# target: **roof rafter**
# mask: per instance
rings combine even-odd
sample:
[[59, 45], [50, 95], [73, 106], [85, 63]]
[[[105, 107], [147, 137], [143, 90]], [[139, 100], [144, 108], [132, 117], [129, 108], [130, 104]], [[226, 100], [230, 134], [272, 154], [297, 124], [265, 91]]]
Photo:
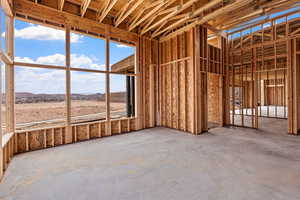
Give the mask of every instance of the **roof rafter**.
[[161, 39], [161, 41], [168, 39], [174, 35], [175, 35], [185, 30], [187, 30], [197, 25], [203, 24], [209, 21], [210, 20], [215, 18], [225, 13], [228, 13], [240, 8], [252, 2], [252, 0], [239, 0], [241, 1], [236, 1], [214, 11], [206, 15], [201, 18], [199, 18], [193, 22], [169, 34]]
[[156, 22], [150, 26], [146, 28], [143, 29], [141, 33], [142, 34], [144, 34], [150, 30], [158, 26], [165, 21], [173, 17], [181, 12], [186, 9], [193, 5], [196, 1], [199, 1], [197, 0], [189, 0], [189, 1], [181, 5], [178, 5], [172, 8], [174, 8], [174, 11], [170, 13]]
[[149, 9], [149, 7], [144, 9], [139, 13], [138, 17], [135, 18], [129, 26], [129, 31], [133, 30], [133, 29], [139, 25], [147, 19], [151, 17], [151, 15], [152, 15], [165, 5], [165, 0], [161, 0], [159, 1], [153, 2], [155, 3], [150, 5], [152, 6], [151, 7], [153, 7], [153, 4], [154, 6], [154, 8], [141, 18], [140, 18], [142, 14], [143, 14], [145, 10]]
[[[132, 1], [132, 0], [130, 1], [125, 5], [121, 11], [122, 11], [118, 17], [117, 18], [115, 22], [115, 25], [116, 27], [120, 24], [135, 10], [143, 1], [143, 0]], [[132, 7], [128, 10], [127, 11], [128, 6], [133, 2], [135, 2], [134, 6], [133, 4]]]
[[62, 11], [64, 6], [65, 0], [59, 0], [58, 4], [59, 6], [59, 10]]
[[106, 0], [106, 2], [105, 6], [102, 10], [101, 15], [100, 15], [98, 20], [100, 21], [98, 22], [102, 22], [107, 15], [113, 7], [117, 2], [119, 0]]
[[91, 0], [83, 0], [82, 4], [81, 5], [81, 17], [83, 17], [86, 12], [86, 11], [89, 6], [91, 2]]
[[7, 15], [11, 17], [13, 16], [13, 11], [12, 6], [8, 0], [1, 0], [1, 6], [3, 9], [3, 10], [6, 14]]
[[[152, 37], [155, 37], [159, 35], [164, 32], [169, 31], [171, 29], [176, 27], [180, 25], [189, 19], [190, 19], [197, 16], [203, 12], [204, 11], [222, 2], [224, 0], [215, 0], [205, 4], [199, 8], [194, 11], [190, 12], [191, 13], [186, 13], [183, 17], [183, 18], [168, 26], [164, 29], [160, 31], [153, 34]], [[142, 31], [142, 35], [144, 33], [146, 33]]]

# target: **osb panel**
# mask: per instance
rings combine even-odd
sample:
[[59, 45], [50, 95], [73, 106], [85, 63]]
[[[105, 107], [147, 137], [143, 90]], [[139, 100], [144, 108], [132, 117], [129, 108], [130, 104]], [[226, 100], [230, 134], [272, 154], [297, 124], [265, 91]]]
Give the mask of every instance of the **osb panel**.
[[137, 130], [136, 127], [136, 119], [130, 119], [130, 130], [133, 131]]
[[53, 146], [53, 133], [52, 129], [46, 129], [46, 143], [47, 147], [49, 147]]
[[188, 63], [186, 69], [187, 83], [186, 81], [187, 87], [186, 85], [187, 93], [186, 103], [187, 105], [187, 129], [189, 132], [193, 132], [193, 131], [194, 107], [195, 104], [194, 99], [194, 87], [193, 79], [194, 81], [193, 75], [194, 77], [193, 66], [191, 62], [191, 61], [186, 62]]
[[186, 78], [185, 72], [186, 74], [186, 61], [184, 61], [180, 63], [179, 74], [179, 83], [180, 81], [179, 88], [179, 108], [179, 127], [181, 130], [185, 130], [186, 122], [186, 90], [185, 86]]
[[72, 126], [72, 142], [76, 142], [77, 139], [76, 134], [76, 126]]
[[121, 132], [123, 133], [128, 132], [128, 120], [126, 119], [127, 120], [122, 120], [121, 123]]
[[172, 116], [172, 88], [171, 81], [172, 77], [171, 75], [172, 69], [172, 65], [167, 65], [166, 68], [166, 109], [167, 125], [168, 127], [172, 127], [171, 114]]
[[77, 128], [77, 140], [80, 141], [87, 140], [88, 138], [87, 133], [88, 129], [88, 125], [78, 125]]
[[106, 122], [102, 122], [100, 123], [101, 129], [101, 137], [105, 136], [106, 130]]
[[117, 121], [111, 121], [111, 131], [113, 135], [121, 133], [120, 132], [120, 127], [119, 120]]
[[175, 64], [173, 64], [172, 71], [172, 127], [177, 128], [178, 116], [177, 112], [178, 112], [177, 108], [178, 104], [178, 67], [177, 63]]
[[32, 131], [28, 133], [29, 149], [31, 150], [35, 150], [40, 149], [44, 147], [44, 136], [43, 131]]
[[54, 143], [55, 147], [56, 145], [60, 145], [63, 144], [62, 132], [62, 128], [55, 128], [54, 131]]
[[17, 150], [18, 148], [18, 152], [25, 152], [26, 150], [26, 133], [24, 132], [22, 133], [16, 133], [17, 137], [18, 145]]
[[90, 129], [90, 138], [95, 138], [99, 137], [99, 124], [97, 123], [95, 124], [91, 124], [89, 125]]
[[[150, 110], [149, 98], [145, 98], [147, 97], [150, 97], [150, 69], [149, 71], [150, 65], [146, 64], [143, 70], [144, 73], [143, 74], [144, 78], [143, 76], [144, 81], [143, 88], [145, 96], [144, 99], [144, 105], [145, 111], [144, 109], [145, 123], [145, 127], [149, 127], [150, 115], [149, 116]], [[147, 54], [145, 55], [149, 55], [151, 54]]]
[[221, 91], [220, 84], [220, 75], [209, 73], [208, 74], [208, 116], [208, 120], [209, 122], [220, 123], [221, 118], [220, 107], [220, 95]]

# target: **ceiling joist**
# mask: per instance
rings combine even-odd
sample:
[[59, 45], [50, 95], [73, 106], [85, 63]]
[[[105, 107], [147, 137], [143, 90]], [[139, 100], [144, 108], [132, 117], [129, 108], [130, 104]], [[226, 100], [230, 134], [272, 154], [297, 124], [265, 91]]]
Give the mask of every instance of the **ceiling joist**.
[[[62, 16], [66, 13], [70, 15], [77, 16], [94, 21], [95, 25], [104, 23], [114, 28], [119, 27], [124, 31], [137, 33], [141, 35], [147, 34], [153, 37], [162, 39], [188, 29], [199, 24], [206, 24], [216, 30], [214, 34], [224, 36], [224, 30], [240, 27], [246, 27], [258, 17], [281, 11], [292, 7], [299, 6], [299, 0], [200, 0], [108, 0], [57, 0], [56, 9], [52, 1], [28, 0], [13, 0], [15, 8], [17, 3], [18, 5], [31, 2], [44, 8], [55, 9], [59, 12], [58, 16]], [[11, 0], [0, 0], [1, 5], [8, 16], [21, 15], [22, 13], [15, 12], [12, 6]], [[46, 24], [46, 21], [53, 21], [53, 15], [46, 19], [42, 19]], [[25, 12], [30, 14], [32, 9]]]
[[107, 0], [106, 6], [102, 9], [101, 15], [99, 17], [98, 21], [101, 22], [103, 21], [105, 17], [106, 17], [113, 7], [117, 2], [119, 0]]
[[[64, 6], [65, 0], [59, 0], [58, 2], [59, 10], [62, 11]], [[36, 3], [37, 3], [37, 2], [36, 1]]]
[[81, 17], [83, 17], [85, 13], [91, 2], [91, 0], [83, 0], [81, 7]]
[[[130, 1], [124, 6], [122, 11], [118, 17], [117, 18], [115, 22], [115, 26], [117, 27], [119, 25], [131, 14], [132, 14], [133, 11], [143, 3], [143, 0], [138, 0], [136, 1]], [[131, 7], [128, 11], [127, 9], [130, 4], [131, 4], [133, 3], [131, 2], [135, 2]]]

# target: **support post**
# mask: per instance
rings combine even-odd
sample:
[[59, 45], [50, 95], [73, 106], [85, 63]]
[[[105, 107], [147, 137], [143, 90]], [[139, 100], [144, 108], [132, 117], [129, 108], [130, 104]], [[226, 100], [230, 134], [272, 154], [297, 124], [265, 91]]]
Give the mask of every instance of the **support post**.
[[[3, 175], [3, 154], [2, 139], [3, 135], [2, 128], [2, 81], [0, 81], [0, 182]], [[0, 65], [0, 77], [2, 77], [2, 68]]]
[[131, 117], [131, 87], [130, 76], [126, 76], [126, 105], [127, 117]]
[[110, 75], [108, 71], [110, 70], [110, 45], [109, 28], [110, 27], [106, 26], [106, 66], [105, 64], [106, 70], [106, 76], [105, 74], [106, 85], [105, 90], [106, 88], [106, 136], [110, 136], [111, 134], [111, 129], [110, 104]]
[[299, 134], [300, 124], [300, 103], [299, 99], [300, 91], [300, 56], [297, 52], [297, 47], [296, 47], [298, 42], [297, 39], [292, 39], [287, 43], [289, 44], [288, 49], [289, 55], [288, 53], [289, 58], [288, 65], [288, 75], [289, 83], [288, 81], [289, 86], [288, 87], [288, 119], [289, 123], [288, 124], [288, 133], [291, 134]]
[[[15, 101], [14, 86], [14, 65], [12, 64], [6, 64], [6, 75], [5, 73], [6, 79], [6, 132], [14, 132], [15, 130], [15, 109], [14, 105]], [[14, 57], [14, 21], [13, 17], [8, 17], [7, 15], [6, 20], [6, 45], [7, 55], [13, 59]]]
[[72, 142], [72, 136], [71, 117], [71, 87], [70, 64], [70, 26], [68, 25], [67, 24], [65, 34], [66, 32], [66, 44], [65, 48], [66, 52], [66, 117], [67, 115], [66, 122], [66, 130], [65, 141], [63, 141], [67, 144]]

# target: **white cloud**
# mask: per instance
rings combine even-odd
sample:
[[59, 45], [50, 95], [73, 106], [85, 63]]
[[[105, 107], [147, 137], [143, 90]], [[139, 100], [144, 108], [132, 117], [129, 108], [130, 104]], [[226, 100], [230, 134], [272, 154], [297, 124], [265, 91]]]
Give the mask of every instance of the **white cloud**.
[[[65, 32], [61, 30], [56, 29], [43, 26], [39, 25], [31, 25], [21, 29], [15, 29], [15, 37], [17, 38], [26, 39], [45, 40], [61, 40], [61, 41], [65, 40]], [[83, 37], [84, 36], [72, 33], [71, 34], [71, 42], [74, 43], [80, 42], [80, 41]], [[1, 37], [5, 37], [5, 32], [3, 32]]]
[[[51, 65], [55, 65], [64, 66], [65, 64], [65, 55], [61, 54], [55, 54], [51, 55], [38, 57], [36, 60], [34, 60], [28, 57], [15, 57], [15, 61], [18, 62], [34, 63]], [[71, 54], [71, 67], [81, 68], [90, 69], [98, 69], [100, 70], [104, 68], [104, 64], [94, 63], [95, 59], [83, 54], [80, 55], [76, 54]]]
[[[16, 88], [16, 92], [48, 93], [65, 93], [65, 70], [55, 70], [39, 68], [17, 67], [15, 74]], [[83, 72], [71, 71], [71, 87], [72, 93], [104, 93], [105, 89], [105, 74]], [[15, 57], [15, 61], [19, 62], [23, 62], [56, 65], [65, 65], [65, 56], [61, 54], [52, 54], [54, 55], [45, 56], [34, 59], [27, 57]], [[100, 65], [99, 63], [95, 63], [95, 60], [90, 57], [86, 55], [71, 54], [72, 67], [78, 67], [90, 69], [103, 69], [104, 65]], [[118, 90], [118, 86], [116, 86], [115, 90]]]
[[123, 44], [117, 44], [116, 46], [119, 48], [129, 48], [131, 47]]

